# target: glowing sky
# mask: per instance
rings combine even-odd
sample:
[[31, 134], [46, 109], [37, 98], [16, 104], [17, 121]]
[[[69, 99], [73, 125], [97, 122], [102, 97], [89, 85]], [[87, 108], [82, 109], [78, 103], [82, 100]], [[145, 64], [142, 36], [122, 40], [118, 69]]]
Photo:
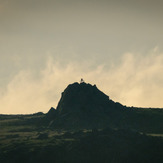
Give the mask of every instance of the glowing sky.
[[62, 92], [69, 83], [79, 81], [81, 77], [87, 82], [94, 84], [112, 99], [128, 106], [157, 107], [163, 107], [163, 24], [163, 1], [159, 0], [61, 0], [0, 0], [0, 113], [6, 113], [10, 114], [21, 113], [32, 113], [40, 111], [47, 112], [51, 106], [56, 107]]

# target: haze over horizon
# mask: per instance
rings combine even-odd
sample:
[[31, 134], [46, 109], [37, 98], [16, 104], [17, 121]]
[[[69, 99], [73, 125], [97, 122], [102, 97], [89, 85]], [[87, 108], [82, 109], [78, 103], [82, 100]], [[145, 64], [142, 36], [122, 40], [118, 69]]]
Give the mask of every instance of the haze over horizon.
[[99, 89], [109, 96], [113, 100], [128, 106], [149, 107], [158, 107], [163, 108], [163, 37], [163, 2], [160, 0], [120, 0], [116, 1], [110, 0], [43, 0], [0, 0], [0, 78], [0, 114], [15, 114], [32, 113], [40, 111], [47, 112], [51, 106], [56, 107], [61, 95], [66, 86], [83, 78], [87, 83], [96, 84]]

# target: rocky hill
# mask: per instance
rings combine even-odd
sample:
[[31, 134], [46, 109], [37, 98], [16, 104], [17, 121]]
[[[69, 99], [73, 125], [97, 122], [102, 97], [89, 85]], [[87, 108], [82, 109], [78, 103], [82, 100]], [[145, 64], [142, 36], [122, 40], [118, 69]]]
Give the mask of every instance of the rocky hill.
[[100, 163], [98, 162], [104, 163], [108, 162], [115, 163], [163, 163], [163, 109], [141, 108], [127, 107], [113, 101], [95, 86], [83, 82], [70, 84], [64, 91], [56, 109], [52, 108], [45, 114], [41, 113], [41, 112], [29, 115], [0, 115], [0, 163], [37, 163], [35, 162], [43, 163], [48, 162], [63, 163]]
[[111, 116], [116, 113], [122, 113], [125, 107], [119, 103], [116, 103], [109, 99], [109, 96], [108, 96], [102, 92], [94, 85], [88, 84], [84, 82], [80, 83], [75, 83], [71, 84], [66, 88], [62, 94], [61, 98], [56, 109], [52, 108], [51, 108], [47, 114], [47, 118], [50, 122], [50, 125], [52, 125], [56, 127], [60, 126], [64, 127], [77, 128], [75, 127], [89, 128], [96, 127], [98, 128], [104, 126], [106, 127], [108, 124], [108, 120], [111, 119]]
[[107, 127], [116, 128], [129, 129], [144, 132], [160, 132], [162, 130], [161, 123], [163, 123], [162, 116], [163, 110], [155, 109], [145, 109], [141, 108], [127, 107], [117, 102], [112, 101], [107, 95], [102, 92], [94, 85], [88, 84], [84, 82], [80, 83], [75, 82], [75, 83], [68, 85], [66, 89], [62, 92], [61, 98], [56, 109], [52, 108], [49, 111], [46, 115], [44, 119], [47, 125], [54, 128], [67, 128], [72, 129], [91, 128], [103, 128]]

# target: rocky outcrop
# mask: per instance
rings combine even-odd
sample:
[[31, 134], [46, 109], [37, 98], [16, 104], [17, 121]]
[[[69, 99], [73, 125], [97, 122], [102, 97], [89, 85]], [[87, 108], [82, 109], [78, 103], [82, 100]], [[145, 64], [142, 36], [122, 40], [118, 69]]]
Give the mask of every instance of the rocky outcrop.
[[116, 103], [109, 99], [109, 96], [108, 96], [102, 92], [94, 85], [88, 84], [84, 82], [79, 83], [75, 83], [71, 84], [66, 88], [62, 94], [61, 98], [56, 109], [52, 108], [51, 108], [47, 114], [47, 118], [52, 122], [49, 124], [56, 126], [76, 127], [78, 126], [83, 127], [89, 127], [107, 126], [112, 116], [121, 110], [123, 110], [124, 106], [118, 103]]

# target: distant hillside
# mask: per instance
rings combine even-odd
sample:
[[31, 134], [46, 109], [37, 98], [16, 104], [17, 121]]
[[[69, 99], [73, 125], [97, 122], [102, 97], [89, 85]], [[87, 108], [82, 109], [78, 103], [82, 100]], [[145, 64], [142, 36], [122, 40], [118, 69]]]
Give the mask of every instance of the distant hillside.
[[66, 88], [62, 94], [61, 98], [56, 109], [52, 108], [49, 111], [46, 115], [44, 119], [47, 125], [56, 128], [67, 128], [71, 129], [84, 128], [100, 128], [109, 127], [116, 128], [131, 129], [136, 131], [147, 132], [163, 133], [163, 109], [156, 109], [127, 107], [117, 102], [112, 101], [107, 95], [102, 92], [94, 85], [88, 84], [84, 82], [80, 83], [75, 83], [71, 84]]

